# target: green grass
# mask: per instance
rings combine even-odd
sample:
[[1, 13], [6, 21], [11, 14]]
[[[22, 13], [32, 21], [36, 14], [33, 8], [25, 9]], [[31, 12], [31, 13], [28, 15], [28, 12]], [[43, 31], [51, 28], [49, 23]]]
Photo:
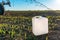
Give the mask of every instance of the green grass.
[[[50, 35], [51, 34], [50, 31], [53, 31], [51, 32], [55, 31], [56, 28], [60, 27], [60, 23], [59, 25], [60, 21], [60, 11], [51, 11], [53, 10], [49, 11], [45, 10], [46, 11], [7, 11], [6, 10], [5, 15], [0, 15], [0, 40], [45, 40], [46, 39], [46, 35], [40, 36], [35, 36], [32, 32], [32, 17], [37, 16], [41, 16], [45, 15], [49, 20], [48, 23], [49, 21], [49, 32], [50, 34], [48, 36], [48, 37], [51, 36], [50, 38], [50, 40], [52, 36]], [[58, 30], [57, 29], [57, 31], [58, 31]], [[49, 40], [49, 39], [48, 38], [48, 40]]]
[[[25, 40], [35, 40], [39, 39], [35, 36], [34, 35], [32, 32], [32, 17], [20, 16], [0, 16], [0, 37], [3, 37], [1, 38], [0, 39], [5, 40], [3, 39], [13, 40], [17, 39], [18, 40], [22, 40], [20, 39]], [[47, 17], [49, 20], [49, 30], [52, 30], [59, 25], [56, 23], [58, 18], [59, 20], [60, 18], [60, 16], [47, 16]], [[44, 37], [43, 36], [43, 38], [44, 38]]]

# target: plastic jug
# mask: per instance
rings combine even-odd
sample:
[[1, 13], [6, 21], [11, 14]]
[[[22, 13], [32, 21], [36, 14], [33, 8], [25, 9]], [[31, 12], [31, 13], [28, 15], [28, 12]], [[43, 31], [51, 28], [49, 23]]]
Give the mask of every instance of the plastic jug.
[[40, 16], [36, 16], [32, 18], [32, 30], [33, 34], [37, 36], [40, 35], [47, 34], [48, 32], [48, 18]]

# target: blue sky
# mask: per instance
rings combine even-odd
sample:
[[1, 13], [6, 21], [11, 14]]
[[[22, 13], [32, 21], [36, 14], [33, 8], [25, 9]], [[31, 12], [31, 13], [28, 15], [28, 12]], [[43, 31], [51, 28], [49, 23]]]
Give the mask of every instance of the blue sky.
[[[32, 3], [32, 2], [28, 0], [26, 3], [26, 0], [10, 0], [11, 4], [11, 7], [10, 7], [6, 5], [4, 6], [5, 8], [5, 10], [49, 10], [47, 9], [43, 6], [35, 4], [37, 3]], [[54, 10], [60, 10], [60, 0], [36, 0], [38, 1], [50, 8]], [[1, 3], [2, 0], [0, 0]]]

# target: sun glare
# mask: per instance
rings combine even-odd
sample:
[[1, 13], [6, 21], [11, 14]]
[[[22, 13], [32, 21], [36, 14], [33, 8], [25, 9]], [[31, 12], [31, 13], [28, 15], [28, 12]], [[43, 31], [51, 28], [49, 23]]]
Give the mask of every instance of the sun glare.
[[56, 0], [56, 3], [60, 4], [60, 0]]

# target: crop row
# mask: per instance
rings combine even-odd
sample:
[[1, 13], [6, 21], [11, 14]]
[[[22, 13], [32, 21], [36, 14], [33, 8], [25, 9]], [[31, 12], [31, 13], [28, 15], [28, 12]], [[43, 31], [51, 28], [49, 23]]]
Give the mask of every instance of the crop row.
[[[2, 40], [6, 39], [4, 40], [38, 40], [39, 39], [44, 40], [45, 38], [43, 34], [43, 38], [39, 38], [40, 36], [39, 37], [35, 36], [34, 35], [32, 32], [32, 17], [28, 17], [20, 16], [13, 17], [9, 16], [0, 16], [0, 39]], [[47, 17], [49, 20], [49, 30], [53, 30], [59, 26], [59, 24], [60, 16], [47, 16]]]

